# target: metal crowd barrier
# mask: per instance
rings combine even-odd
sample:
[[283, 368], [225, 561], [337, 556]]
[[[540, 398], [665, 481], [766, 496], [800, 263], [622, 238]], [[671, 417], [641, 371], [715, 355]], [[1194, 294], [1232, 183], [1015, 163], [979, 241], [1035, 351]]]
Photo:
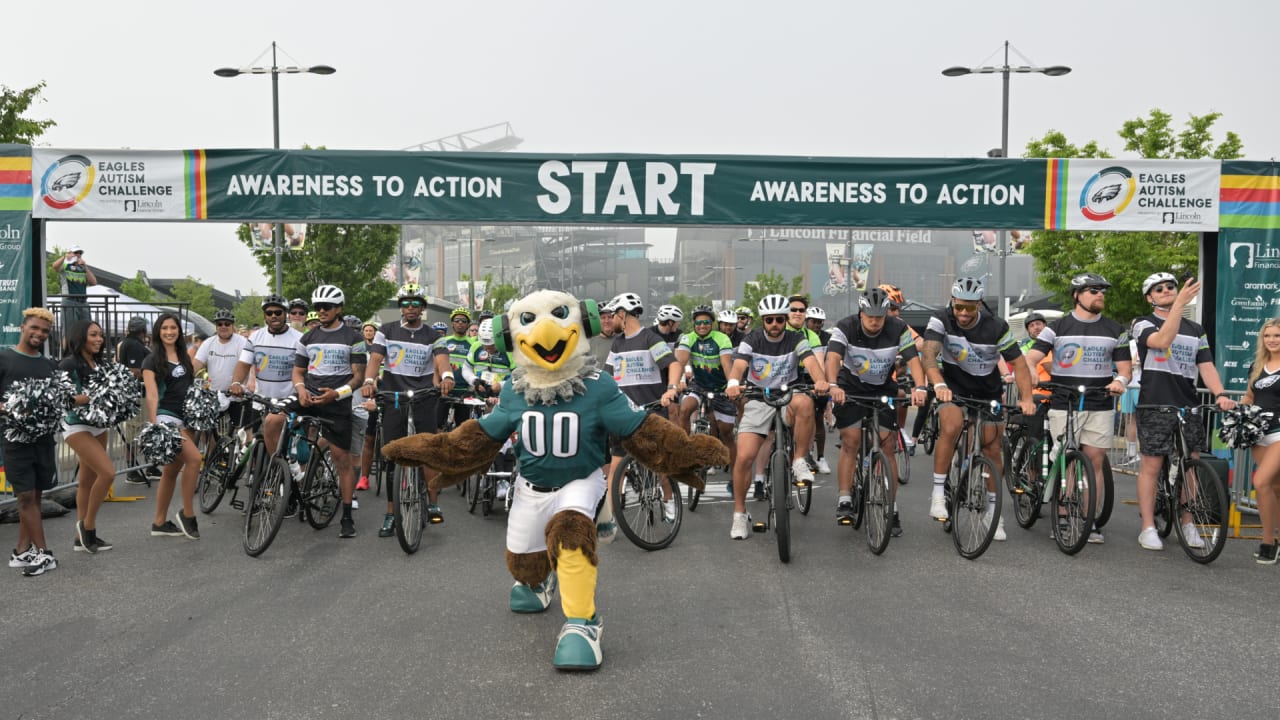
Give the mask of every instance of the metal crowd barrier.
[[[124, 424], [113, 427], [108, 432], [107, 452], [116, 468], [116, 477], [138, 470], [143, 470], [152, 467], [141, 459], [141, 453], [124, 439]], [[79, 466], [78, 455], [64, 442], [61, 432], [55, 436], [56, 478], [56, 486], [45, 494], [55, 494], [76, 486]], [[8, 483], [0, 493], [0, 509], [17, 502]]]

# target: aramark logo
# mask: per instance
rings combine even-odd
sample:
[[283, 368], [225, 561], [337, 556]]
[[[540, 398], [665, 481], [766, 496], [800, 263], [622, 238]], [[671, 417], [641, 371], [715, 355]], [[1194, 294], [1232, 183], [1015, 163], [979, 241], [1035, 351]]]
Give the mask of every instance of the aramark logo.
[[1113, 166], [1104, 169], [1095, 174], [1086, 182], [1079, 199], [1081, 213], [1090, 220], [1105, 221], [1114, 218], [1126, 209], [1135, 196], [1137, 187], [1136, 182], [1131, 171], [1121, 166]]
[[69, 209], [86, 198], [92, 188], [95, 178], [95, 170], [91, 161], [82, 155], [70, 155], [62, 157], [47, 169], [41, 179], [41, 190], [42, 200], [47, 206], [59, 210]]

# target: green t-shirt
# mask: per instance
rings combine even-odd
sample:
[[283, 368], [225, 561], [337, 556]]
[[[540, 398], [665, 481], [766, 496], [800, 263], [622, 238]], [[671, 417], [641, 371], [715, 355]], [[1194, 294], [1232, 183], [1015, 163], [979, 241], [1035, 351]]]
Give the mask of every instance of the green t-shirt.
[[689, 364], [692, 370], [694, 383], [699, 390], [719, 392], [725, 388], [727, 381], [721, 362], [721, 357], [727, 355], [732, 356], [733, 347], [727, 335], [713, 329], [706, 337], [700, 338], [694, 331], [681, 336], [677, 347], [684, 349], [690, 353]]

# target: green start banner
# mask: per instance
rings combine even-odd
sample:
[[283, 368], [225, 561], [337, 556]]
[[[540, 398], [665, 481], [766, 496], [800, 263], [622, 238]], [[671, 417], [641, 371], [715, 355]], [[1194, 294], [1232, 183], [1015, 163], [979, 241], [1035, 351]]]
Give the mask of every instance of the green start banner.
[[1217, 284], [1215, 358], [1227, 390], [1246, 391], [1248, 371], [1256, 356], [1262, 321], [1280, 315], [1280, 167], [1277, 163], [1245, 162], [1225, 162], [1221, 182], [1221, 209]]

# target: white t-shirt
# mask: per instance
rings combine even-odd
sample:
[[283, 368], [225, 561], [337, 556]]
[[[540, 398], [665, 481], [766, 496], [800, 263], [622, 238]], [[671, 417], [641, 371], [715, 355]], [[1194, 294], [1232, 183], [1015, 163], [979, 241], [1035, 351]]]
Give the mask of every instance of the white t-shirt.
[[233, 333], [224, 344], [217, 336], [210, 337], [201, 344], [194, 358], [207, 368], [207, 371], [212, 389], [222, 392], [230, 387], [235, 367], [243, 350], [248, 342], [245, 337]]

